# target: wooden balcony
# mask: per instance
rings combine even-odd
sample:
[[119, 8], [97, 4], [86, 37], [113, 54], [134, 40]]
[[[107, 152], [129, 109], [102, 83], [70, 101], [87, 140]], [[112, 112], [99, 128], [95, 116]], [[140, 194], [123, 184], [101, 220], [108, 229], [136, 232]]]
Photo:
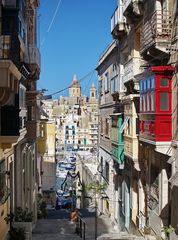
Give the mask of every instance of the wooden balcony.
[[124, 16], [123, 15], [123, 10], [122, 5], [118, 7], [117, 7], [114, 13], [111, 18], [111, 33], [114, 39], [119, 39], [125, 34], [126, 30], [126, 20]]
[[127, 135], [124, 135], [124, 155], [130, 158], [134, 163], [135, 168], [138, 170], [139, 170], [138, 157], [138, 139], [137, 137], [135, 138], [132, 137]]
[[12, 93], [16, 94], [17, 93], [18, 93], [19, 80], [21, 79], [21, 74], [17, 68], [11, 60], [0, 60], [0, 70], [1, 74], [0, 87], [0, 106], [2, 106], [6, 104], [10, 99], [12, 97]]
[[132, 80], [134, 80], [134, 76], [140, 73], [141, 73], [140, 67], [141, 59], [138, 57], [134, 57], [130, 59], [124, 66], [123, 82], [124, 83], [128, 82]]
[[41, 62], [40, 53], [38, 48], [34, 46], [28, 46], [25, 57], [25, 62], [30, 65], [36, 65], [39, 70], [41, 66]]
[[141, 29], [141, 46], [140, 50], [141, 54], [145, 53], [149, 54], [148, 50], [149, 51], [157, 49], [160, 53], [166, 52], [164, 53], [168, 53], [167, 47], [168, 48], [169, 44], [170, 46], [171, 38], [172, 20], [171, 13], [167, 11], [162, 12], [157, 10], [149, 16], [143, 20], [143, 25]]

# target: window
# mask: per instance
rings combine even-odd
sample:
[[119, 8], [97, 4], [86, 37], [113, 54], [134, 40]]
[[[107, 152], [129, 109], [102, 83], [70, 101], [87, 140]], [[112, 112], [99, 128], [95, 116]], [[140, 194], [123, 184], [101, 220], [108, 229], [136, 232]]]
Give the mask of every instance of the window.
[[116, 64], [113, 64], [112, 69], [112, 77], [115, 77], [117, 73], [116, 68]]
[[108, 135], [109, 137], [109, 119], [105, 119], [105, 135]]
[[106, 162], [105, 167], [105, 177], [108, 182], [109, 182], [109, 164], [110, 163]]
[[147, 111], [146, 110], [146, 96], [143, 96], [143, 112]]
[[143, 97], [144, 96], [140, 95], [140, 111], [142, 111], [142, 106], [143, 102], [142, 101]]
[[146, 96], [147, 98], [147, 111], [150, 111], [150, 94], [148, 92]]
[[136, 134], [139, 134], [140, 125], [139, 118], [136, 118]]
[[105, 75], [105, 92], [106, 94], [109, 90], [109, 76], [108, 71]]
[[0, 201], [1, 201], [5, 194], [5, 187], [6, 183], [5, 174], [5, 160], [4, 160], [0, 162]]
[[150, 78], [151, 82], [151, 89], [154, 89], [155, 87], [155, 77], [153, 76]]
[[91, 96], [94, 97], [94, 92], [92, 92]]
[[98, 89], [99, 97], [102, 93], [102, 80], [99, 80], [98, 85]]
[[100, 122], [100, 129], [102, 135], [103, 133], [103, 119], [101, 117]]
[[160, 93], [160, 110], [165, 111], [169, 110], [169, 102], [168, 97], [169, 97], [168, 93], [164, 92]]
[[168, 87], [168, 79], [166, 78], [161, 78], [160, 81], [160, 87]]
[[147, 89], [150, 90], [151, 86], [151, 79], [149, 77], [147, 80]]
[[144, 91], [143, 90], [143, 81], [140, 81], [140, 92]]
[[151, 111], [154, 111], [155, 109], [155, 93], [153, 92], [151, 92]]
[[25, 87], [21, 84], [20, 83], [19, 96], [19, 104], [20, 108], [25, 108], [25, 97], [26, 91]]
[[143, 85], [143, 89], [145, 92], [147, 88], [146, 84], [146, 80], [144, 80]]
[[111, 81], [111, 94], [115, 92], [115, 79], [114, 77]]
[[130, 135], [131, 135], [131, 119], [129, 117], [128, 121], [127, 130], [127, 134]]

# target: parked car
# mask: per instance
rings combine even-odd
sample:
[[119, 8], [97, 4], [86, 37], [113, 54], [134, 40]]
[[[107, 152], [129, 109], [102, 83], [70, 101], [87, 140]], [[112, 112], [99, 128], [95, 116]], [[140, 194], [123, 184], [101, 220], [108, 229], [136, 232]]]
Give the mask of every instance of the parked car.
[[73, 204], [74, 204], [75, 207], [76, 202], [76, 198], [75, 196], [71, 197], [70, 193], [63, 193], [63, 195], [61, 196], [57, 196], [56, 201], [56, 209], [62, 209], [60, 208], [67, 209], [71, 209]]

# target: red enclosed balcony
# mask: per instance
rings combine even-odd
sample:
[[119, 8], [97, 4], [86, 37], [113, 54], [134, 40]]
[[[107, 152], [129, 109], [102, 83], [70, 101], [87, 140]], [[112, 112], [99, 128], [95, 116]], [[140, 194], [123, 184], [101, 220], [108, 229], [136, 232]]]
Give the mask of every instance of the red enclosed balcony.
[[144, 73], [144, 77], [140, 81], [140, 131], [139, 136], [140, 140], [149, 143], [156, 145], [156, 142], [170, 142], [172, 139], [172, 79], [174, 68], [170, 66], [156, 66], [150, 68]]

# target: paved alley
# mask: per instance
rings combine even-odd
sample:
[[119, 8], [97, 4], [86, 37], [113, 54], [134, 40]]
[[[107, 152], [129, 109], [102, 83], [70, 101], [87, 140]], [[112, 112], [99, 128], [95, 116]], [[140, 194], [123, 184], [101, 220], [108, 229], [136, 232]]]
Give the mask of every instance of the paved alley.
[[[75, 224], [71, 224], [69, 220], [69, 213], [67, 210], [63, 209], [61, 210], [49, 210], [48, 217], [47, 219], [43, 219], [39, 220], [38, 221], [35, 228], [33, 232], [33, 240], [42, 240], [40, 239], [47, 240], [64, 240], [62, 239], [69, 240], [73, 240], [82, 239], [75, 232]], [[95, 232], [95, 222], [94, 213], [92, 212], [88, 212], [87, 210], [83, 210], [82, 213], [82, 218], [86, 223], [86, 240], [94, 240]], [[101, 236], [102, 234], [111, 233], [111, 226], [106, 225], [106, 219], [102, 218], [98, 218], [98, 222], [97, 227], [98, 236]]]
[[[78, 240], [85, 239], [75, 233], [75, 224], [72, 224], [69, 220], [69, 214], [68, 210], [62, 209], [60, 210], [49, 210], [48, 217], [47, 219], [42, 219], [38, 221], [34, 230], [32, 239], [35, 240]], [[113, 227], [111, 223], [106, 216], [100, 216], [97, 220], [97, 232], [98, 240], [108, 240], [112, 239], [119, 240], [142, 240], [142, 237], [138, 237], [125, 233], [121, 233], [113, 229]], [[86, 230], [85, 240], [95, 240], [95, 223], [94, 212], [91, 212], [86, 209], [81, 211], [82, 218], [86, 224], [85, 232]]]

